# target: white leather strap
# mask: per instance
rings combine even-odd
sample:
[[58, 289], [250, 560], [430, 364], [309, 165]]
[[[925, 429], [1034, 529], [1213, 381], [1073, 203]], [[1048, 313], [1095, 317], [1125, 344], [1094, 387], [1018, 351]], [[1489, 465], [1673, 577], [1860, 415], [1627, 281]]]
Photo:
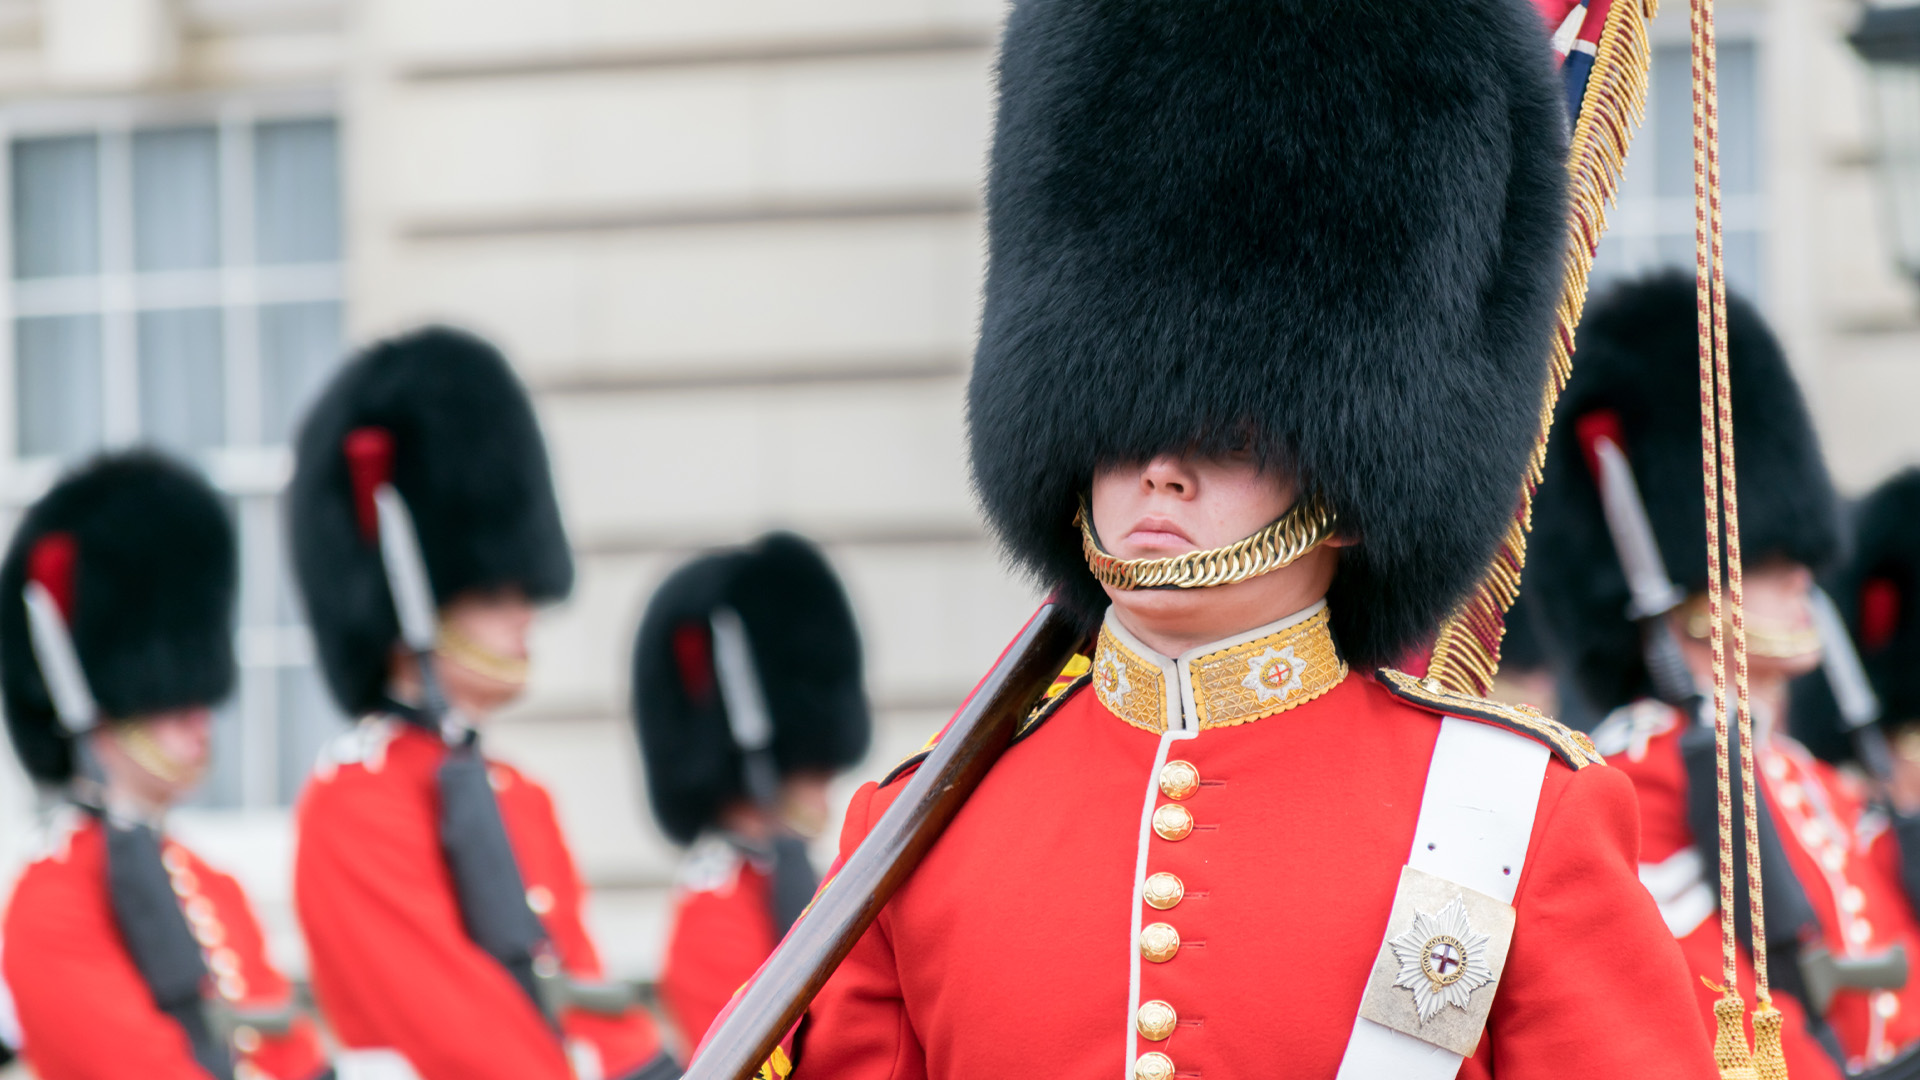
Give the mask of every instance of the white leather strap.
[[[1548, 748], [1541, 742], [1498, 726], [1449, 716], [1443, 720], [1430, 764], [1408, 866], [1511, 904], [1521, 875], [1549, 756]], [[1463, 1057], [1357, 1016], [1337, 1080], [1448, 1080], [1457, 1075]]]

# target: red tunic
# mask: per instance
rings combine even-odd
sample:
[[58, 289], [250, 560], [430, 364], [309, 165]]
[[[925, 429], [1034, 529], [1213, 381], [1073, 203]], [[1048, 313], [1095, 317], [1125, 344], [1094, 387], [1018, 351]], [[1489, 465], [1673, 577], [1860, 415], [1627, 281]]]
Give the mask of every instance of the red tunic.
[[[50, 851], [27, 868], [15, 888], [5, 919], [4, 975], [15, 999], [29, 1065], [42, 1080], [113, 1080], [135, 1076], [157, 1080], [207, 1080], [208, 1074], [195, 1062], [186, 1032], [153, 1004], [151, 994], [121, 941], [108, 894], [105, 835], [98, 820], [77, 814], [59, 830]], [[264, 1010], [282, 1008], [290, 1002], [291, 985], [267, 960], [262, 932], [239, 884], [172, 840], [163, 841], [162, 856], [223, 997], [239, 1006]], [[301, 1018], [286, 1035], [265, 1037], [249, 1032], [235, 1033], [236, 1058], [242, 1077], [250, 1071], [283, 1080], [308, 1080], [326, 1068], [312, 1024]]]
[[[1903, 944], [1910, 962], [1920, 957], [1920, 925], [1901, 882], [1898, 847], [1883, 813], [1867, 809], [1858, 785], [1784, 735], [1775, 734], [1759, 752], [1757, 774], [1775, 814], [1788, 860], [1820, 920], [1825, 946], [1840, 957], [1872, 954]], [[1634, 780], [1641, 807], [1643, 872], [1647, 874], [1695, 973], [1720, 981], [1721, 957], [1717, 880], [1708, 873], [1691, 886], [1677, 868], [1693, 863], [1694, 838], [1688, 823], [1686, 774], [1680, 747], [1681, 714], [1660, 702], [1642, 701], [1615, 712], [1594, 734], [1610, 762]], [[1854, 1069], [1884, 1062], [1920, 1038], [1920, 977], [1913, 977], [1901, 991], [1840, 991], [1825, 1014]], [[1789, 1066], [1795, 1078], [1839, 1075], [1829, 1056], [1803, 1037], [1799, 1048], [1789, 1043]], [[1789, 1036], [1803, 1031], [1797, 1004], [1779, 998], [1783, 1012], [1796, 1011], [1786, 1026]], [[1709, 1020], [1714, 993], [1702, 988], [1698, 997]], [[1751, 969], [1742, 953], [1743, 984], [1751, 1001]], [[1653, 881], [1665, 866], [1673, 880], [1663, 887]]]
[[[1150, 693], [1137, 666], [1121, 673], [1096, 657], [1093, 675], [1102, 690], [1074, 689], [1035, 731], [1008, 751], [816, 999], [800, 1031], [795, 1077], [843, 1080], [1033, 1076], [1062, 1080], [1128, 1075], [1137, 1053], [1164, 1052], [1181, 1078], [1333, 1077], [1341, 1061], [1410, 847], [1441, 717], [1398, 699], [1370, 677], [1334, 677], [1319, 696], [1284, 712], [1204, 730], [1168, 751], [1196, 768], [1200, 785], [1186, 800], [1192, 831], [1177, 841], [1143, 827], [1170, 799], [1154, 783], [1160, 736], [1137, 725], [1157, 704], [1126, 720], [1100, 695]], [[1459, 1075], [1509, 1080], [1577, 1075], [1708, 1079], [1715, 1075], [1707, 1037], [1691, 1017], [1684, 962], [1635, 872], [1638, 828], [1630, 783], [1605, 766], [1576, 771], [1556, 759], [1548, 765], [1515, 904], [1518, 920], [1486, 1033]], [[863, 786], [847, 814], [841, 851], [851, 852], [905, 786]], [[1176, 929], [1178, 948], [1160, 962], [1144, 962], [1135, 917]], [[1154, 1041], [1132, 1005], [1134, 977], [1140, 1002], [1165, 1001], [1178, 1016], [1169, 1036]], [[1173, 904], [1145, 905], [1141, 873], [1176, 875], [1185, 891]], [[1288, 674], [1276, 659], [1244, 680], [1282, 686]]]
[[[508, 972], [467, 937], [438, 841], [436, 771], [447, 750], [440, 739], [396, 720], [364, 719], [324, 755], [298, 806], [294, 898], [310, 947], [314, 994], [334, 1033], [347, 1048], [397, 1050], [425, 1080], [572, 1080], [576, 1076], [624, 1076], [662, 1053], [658, 1033], [644, 1011], [608, 1018], [571, 1009], [561, 1017], [565, 1047]], [[578, 979], [601, 979], [602, 966], [582, 920], [584, 892], [546, 790], [507, 765], [489, 761], [489, 774], [533, 910], [540, 916], [564, 969]]]
[[694, 1047], [738, 989], [749, 980], [778, 944], [771, 909], [771, 876], [721, 836], [706, 836], [694, 845], [682, 866], [675, 892], [673, 926], [659, 983], [659, 993], [684, 1047]]

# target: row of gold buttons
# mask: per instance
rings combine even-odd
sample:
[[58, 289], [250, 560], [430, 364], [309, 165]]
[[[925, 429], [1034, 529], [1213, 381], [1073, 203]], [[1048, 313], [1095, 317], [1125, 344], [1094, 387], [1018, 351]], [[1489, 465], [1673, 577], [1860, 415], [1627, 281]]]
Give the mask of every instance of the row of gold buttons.
[[238, 954], [226, 944], [227, 935], [211, 900], [199, 892], [197, 878], [183, 849], [169, 844], [162, 852], [162, 863], [168, 874], [172, 890], [179, 899], [195, 940], [202, 948], [209, 968], [214, 976], [216, 989], [223, 998], [237, 1002], [245, 996], [247, 989]]
[[[1165, 763], [1159, 774], [1159, 790], [1171, 801], [1156, 808], [1151, 819], [1153, 832], [1164, 841], [1179, 842], [1191, 834], [1194, 827], [1193, 814], [1181, 803], [1199, 790], [1199, 772], [1190, 762], [1175, 760]], [[1136, 1031], [1149, 1042], [1163, 1042], [1173, 1034], [1178, 1022], [1177, 1010], [1167, 1001], [1155, 999], [1142, 1003], [1135, 1013]], [[1152, 963], [1165, 963], [1173, 959], [1181, 947], [1178, 930], [1167, 922], [1156, 922], [1143, 927], [1138, 945], [1143, 958]], [[1184, 883], [1173, 873], [1162, 871], [1151, 874], [1143, 884], [1142, 899], [1156, 911], [1168, 911], [1180, 903], [1185, 895]], [[1141, 1055], [1134, 1064], [1134, 1080], [1172, 1080], [1176, 1067], [1168, 1055], [1155, 1049]]]

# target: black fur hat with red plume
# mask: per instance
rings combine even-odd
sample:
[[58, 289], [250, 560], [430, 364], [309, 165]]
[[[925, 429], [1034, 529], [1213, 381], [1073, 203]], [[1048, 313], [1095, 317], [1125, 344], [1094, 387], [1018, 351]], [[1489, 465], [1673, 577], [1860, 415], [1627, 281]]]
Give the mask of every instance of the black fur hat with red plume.
[[296, 438], [294, 474], [288, 491], [288, 528], [296, 574], [327, 681], [337, 704], [351, 716], [380, 707], [399, 628], [381, 559], [372, 491], [390, 482], [410, 510], [434, 598], [443, 605], [464, 592], [516, 587], [535, 603], [565, 598], [573, 583], [573, 563], [553, 486], [545, 445], [527, 393], [499, 351], [474, 335], [434, 326], [376, 343], [346, 363], [312, 407]]
[[38, 582], [57, 604], [102, 719], [123, 720], [163, 711], [217, 704], [232, 691], [236, 672], [233, 643], [237, 570], [234, 528], [218, 496], [195, 470], [155, 452], [104, 454], [63, 477], [26, 511], [0, 566], [0, 682], [9, 734], [24, 768], [39, 781], [58, 784], [71, 778], [74, 765], [71, 741], [57, 713], [33, 647], [24, 595], [28, 581]]

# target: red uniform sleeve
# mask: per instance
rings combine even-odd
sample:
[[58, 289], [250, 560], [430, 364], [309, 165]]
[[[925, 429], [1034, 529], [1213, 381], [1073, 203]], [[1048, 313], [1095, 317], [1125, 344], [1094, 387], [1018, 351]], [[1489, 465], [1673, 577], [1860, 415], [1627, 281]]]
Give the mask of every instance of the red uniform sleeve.
[[740, 859], [729, 879], [712, 887], [683, 889], [677, 893], [673, 924], [659, 986], [659, 992], [684, 1046], [694, 1047], [735, 993], [748, 981], [776, 947], [766, 877]]
[[40, 1080], [117, 1080], [135, 1076], [148, 1080], [211, 1080], [198, 1065], [184, 1031], [154, 1005], [147, 987], [120, 942], [101, 879], [51, 861], [29, 867], [17, 887], [4, 922], [4, 976], [14, 996], [29, 1063]]
[[301, 801], [294, 896], [311, 955], [311, 975], [317, 1003], [343, 1044], [354, 1049], [390, 1048], [404, 1055], [424, 1080], [571, 1080], [571, 1071], [558, 1039], [507, 971], [466, 937], [437, 841], [431, 794], [406, 775], [376, 775], [351, 765], [329, 780], [315, 780]]
[[1502, 1080], [1558, 1079], [1576, 1061], [1582, 1075], [1711, 1080], [1717, 1076], [1709, 1036], [1698, 1021], [1691, 978], [1678, 945], [1638, 877], [1639, 821], [1632, 781], [1615, 769], [1596, 765], [1563, 777], [1556, 797], [1542, 801], [1516, 902], [1517, 918], [1510, 953], [1485, 1038], [1462, 1076], [1489, 1074]]
[[[884, 908], [813, 1002], [801, 1025], [793, 1079], [830, 1078], [837, 1080], [925, 1080], [928, 1072], [924, 1053], [907, 1015], [888, 926], [890, 913]], [[859, 845], [899, 788], [883, 793], [871, 782], [857, 792], [850, 804], [843, 828], [840, 857], [842, 861]], [[814, 1033], [831, 1033], [831, 1039], [808, 1037]]]

